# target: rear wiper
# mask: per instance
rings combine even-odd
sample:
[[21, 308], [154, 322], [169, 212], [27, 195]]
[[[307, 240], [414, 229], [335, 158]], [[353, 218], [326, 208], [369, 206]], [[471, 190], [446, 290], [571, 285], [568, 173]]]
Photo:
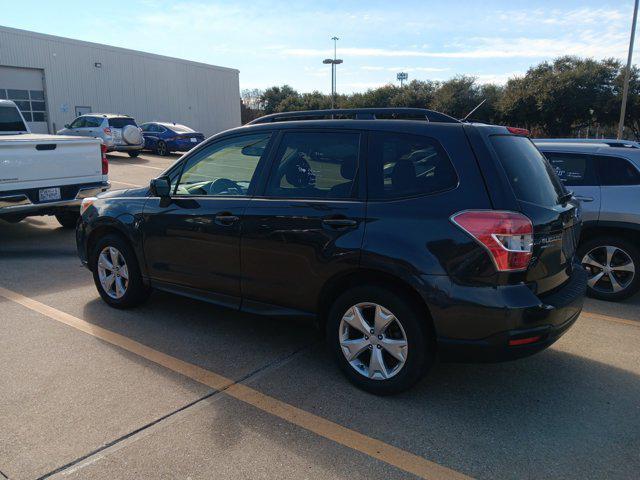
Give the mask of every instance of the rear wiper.
[[561, 204], [565, 204], [566, 203], [573, 198], [574, 193], [571, 191], [569, 191], [563, 195], [560, 196], [559, 200]]

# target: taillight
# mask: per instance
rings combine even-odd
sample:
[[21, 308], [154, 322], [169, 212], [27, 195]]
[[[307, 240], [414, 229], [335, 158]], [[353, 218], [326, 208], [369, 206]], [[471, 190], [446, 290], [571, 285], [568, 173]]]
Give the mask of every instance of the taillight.
[[451, 221], [461, 228], [487, 249], [498, 271], [509, 271], [526, 270], [532, 257], [533, 237], [533, 226], [529, 218], [517, 212], [482, 210], [470, 210], [457, 213], [451, 217]]
[[109, 165], [106, 153], [107, 153], [107, 148], [105, 144], [101, 144], [101, 153], [102, 171], [102, 175], [107, 175], [109, 171]]
[[522, 128], [512, 127], [506, 127], [509, 132], [515, 135], [524, 136], [530, 137], [530, 131], [526, 129]]
[[111, 129], [108, 127], [107, 127], [103, 129], [104, 134], [108, 136], [111, 136], [112, 134]]

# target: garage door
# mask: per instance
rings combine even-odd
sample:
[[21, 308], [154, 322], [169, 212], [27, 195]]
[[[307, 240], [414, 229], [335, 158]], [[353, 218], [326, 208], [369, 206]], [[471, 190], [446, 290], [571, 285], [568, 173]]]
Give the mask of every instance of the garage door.
[[35, 133], [48, 133], [47, 113], [44, 86], [44, 75], [42, 70], [38, 69], [34, 69], [0, 66], [0, 99], [8, 99], [15, 102], [24, 116], [31, 130]]

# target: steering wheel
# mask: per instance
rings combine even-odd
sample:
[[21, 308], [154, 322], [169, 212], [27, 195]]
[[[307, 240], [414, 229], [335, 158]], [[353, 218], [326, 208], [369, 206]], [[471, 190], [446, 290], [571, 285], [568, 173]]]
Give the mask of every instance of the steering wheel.
[[219, 178], [210, 184], [209, 189], [209, 195], [218, 195], [225, 191], [226, 191], [232, 194], [231, 191], [236, 190], [238, 195], [242, 195], [243, 191], [242, 187], [236, 182], [226, 178]]

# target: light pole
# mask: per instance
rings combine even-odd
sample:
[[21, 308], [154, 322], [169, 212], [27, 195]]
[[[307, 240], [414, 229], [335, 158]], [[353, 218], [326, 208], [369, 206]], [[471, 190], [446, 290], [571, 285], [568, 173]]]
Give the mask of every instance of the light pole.
[[323, 64], [331, 64], [331, 107], [333, 110], [335, 103], [335, 99], [337, 87], [336, 88], [337, 77], [336, 73], [337, 71], [336, 66], [344, 62], [343, 60], [337, 58], [337, 43], [338, 37], [335, 36], [331, 38], [334, 42], [334, 59], [328, 58], [323, 60]]
[[622, 139], [626, 109], [630, 77], [631, 63], [632, 65], [633, 48], [637, 18], [639, 0], [635, 0], [632, 26], [628, 53], [628, 57], [624, 80], [622, 100], [621, 111], [617, 135], [617, 139]]
[[397, 80], [399, 80], [401, 85], [400, 85], [402, 89], [403, 86], [403, 82], [407, 80], [408, 78], [408, 73], [404, 72], [399, 72], [397, 75]]

